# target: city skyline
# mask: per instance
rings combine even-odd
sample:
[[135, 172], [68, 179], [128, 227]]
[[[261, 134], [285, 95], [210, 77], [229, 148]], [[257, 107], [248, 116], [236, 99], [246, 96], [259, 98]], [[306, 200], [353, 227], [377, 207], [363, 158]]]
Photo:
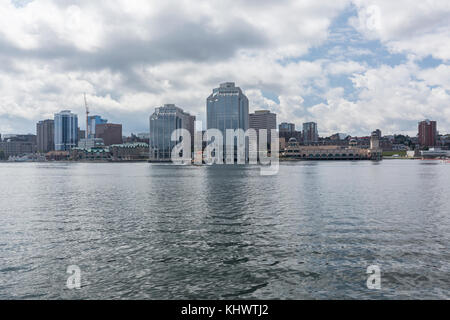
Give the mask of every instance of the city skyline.
[[[303, 127], [306, 125], [314, 124], [316, 132], [317, 138], [329, 137], [337, 134], [358, 137], [368, 136], [368, 133], [362, 133], [359, 135], [353, 135], [346, 132], [331, 132], [324, 133], [320, 131], [320, 125], [315, 121], [309, 121], [299, 124], [294, 122], [284, 121], [279, 122], [278, 118], [276, 128], [280, 130], [279, 125], [285, 124], [288, 125], [294, 125], [294, 127]], [[95, 132], [95, 126], [99, 124], [104, 125], [109, 125], [108, 120], [101, 117], [104, 115], [95, 115], [93, 116], [89, 116], [89, 130]], [[40, 119], [34, 124], [35, 128], [35, 132], [25, 132], [6, 133], [0, 131], [0, 135], [7, 136], [11, 135], [34, 134], [36, 133], [36, 125], [42, 122], [52, 120], [55, 115], [61, 112], [68, 111], [72, 112], [71, 108], [64, 110], [60, 110], [47, 119]], [[402, 132], [388, 132], [385, 136], [406, 135], [412, 137], [417, 137], [421, 134], [412, 130], [408, 133]], [[148, 128], [141, 131], [125, 130], [123, 131], [124, 137], [136, 134], [146, 134], [150, 131]], [[203, 118], [206, 118], [207, 112], [199, 115], [193, 115], [195, 118], [200, 117], [200, 121], [203, 127], [204, 131], [207, 126], [207, 120], [202, 121]], [[436, 119], [431, 121], [435, 123], [435, 128], [438, 134], [445, 135], [450, 134], [450, 130], [446, 131], [440, 130], [436, 123], [437, 123]], [[267, 112], [272, 113], [271, 109], [256, 109], [248, 112], [249, 114], [254, 114], [260, 112]], [[424, 118], [420, 120], [416, 120], [416, 129], [418, 122], [420, 124], [431, 120]], [[82, 131], [86, 133], [86, 125], [77, 127]], [[151, 115], [157, 109], [161, 106], [155, 106], [150, 114]], [[220, 85], [232, 84], [235, 85], [235, 82], [225, 82]], [[171, 103], [164, 103], [163, 106], [172, 105], [176, 105]], [[239, 87], [239, 88], [244, 96], [246, 92]], [[273, 113], [278, 117], [278, 113]], [[122, 122], [119, 118], [117, 122]], [[184, 110], [188, 113], [189, 113], [189, 110]], [[76, 117], [79, 114], [74, 113]], [[81, 112], [82, 116], [85, 113]], [[120, 123], [121, 127], [124, 124]], [[380, 130], [384, 133], [386, 131]], [[250, 99], [248, 103], [251, 103]]]
[[[67, 108], [78, 114], [84, 114], [82, 94], [86, 91], [91, 109], [114, 123], [122, 122], [127, 133], [146, 132], [148, 115], [152, 113], [155, 106], [173, 102], [205, 123], [204, 98], [217, 83], [232, 81], [238, 83], [250, 100], [250, 112], [262, 109], [277, 113], [279, 122], [294, 122], [297, 126], [312, 121], [319, 123], [321, 136], [339, 132], [355, 135], [367, 134], [374, 128], [381, 128], [386, 134], [401, 133], [410, 135], [416, 131], [417, 121], [428, 118], [438, 120], [440, 132], [450, 132], [449, 89], [448, 77], [450, 52], [447, 47], [439, 45], [449, 41], [446, 22], [450, 16], [450, 9], [444, 0], [412, 7], [403, 1], [381, 1], [369, 2], [354, 0], [335, 3], [316, 1], [298, 3], [294, 1], [237, 2], [224, 8], [220, 2], [188, 4], [171, 1], [155, 10], [150, 2], [118, 3], [111, 5], [79, 1], [71, 5], [48, 1], [5, 1], [0, 4], [5, 17], [0, 40], [2, 44], [0, 75], [0, 132], [7, 134], [33, 131], [36, 122]], [[120, 31], [113, 24], [120, 17]], [[158, 28], [163, 21], [167, 28]], [[49, 16], [41, 12], [55, 12]]]
[[170, 319], [231, 319], [235, 318], [290, 319], [309, 301], [331, 302], [372, 300], [387, 301], [450, 300], [449, 273], [450, 214], [450, 4], [449, 0], [410, 1], [406, 0], [107, 0], [0, 0], [0, 301], [147, 301], [149, 312]]

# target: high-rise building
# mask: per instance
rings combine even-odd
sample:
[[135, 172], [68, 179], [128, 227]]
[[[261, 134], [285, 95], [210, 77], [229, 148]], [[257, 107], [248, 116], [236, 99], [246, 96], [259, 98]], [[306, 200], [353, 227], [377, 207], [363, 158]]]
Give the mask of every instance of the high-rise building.
[[266, 110], [255, 111], [257, 112], [249, 114], [249, 127], [256, 130], [259, 142], [259, 130], [263, 129], [267, 130], [267, 147], [270, 151], [271, 139], [271, 130], [276, 130], [277, 121], [277, 117], [275, 113], [271, 113], [270, 111]]
[[47, 120], [39, 121], [36, 126], [37, 138], [37, 151], [41, 153], [47, 153], [51, 151], [54, 151], [55, 147], [54, 136], [55, 138], [54, 129], [54, 120]]
[[437, 145], [437, 125], [436, 121], [431, 121], [427, 119], [428, 120], [421, 121], [418, 126], [418, 133], [419, 145], [422, 147], [433, 147]]
[[294, 133], [295, 131], [295, 124], [292, 123], [288, 123], [284, 122], [279, 125], [279, 130], [280, 134], [282, 132]]
[[105, 146], [110, 146], [116, 144], [122, 144], [123, 142], [122, 131], [122, 125], [120, 124], [105, 123], [101, 124], [97, 124], [95, 129], [96, 135], [95, 133], [95, 138], [99, 138], [103, 139]]
[[102, 116], [95, 115], [93, 116], [88, 116], [88, 120], [89, 128], [88, 133], [89, 131], [89, 137], [86, 138], [95, 138], [96, 132], [96, 126], [101, 124], [105, 124], [109, 121], [100, 117]]
[[[243, 94], [242, 90], [233, 83], [230, 82], [221, 84], [219, 88], [213, 89], [213, 93], [207, 98], [207, 129], [218, 129], [223, 135], [224, 148], [223, 155], [225, 159], [227, 157], [226, 152], [227, 141], [226, 138], [226, 131], [230, 129], [234, 130], [241, 129], [245, 132], [249, 129], [249, 102], [247, 97]], [[246, 144], [246, 158], [248, 158], [248, 144]]]
[[171, 153], [173, 149], [178, 142], [176, 141], [172, 141], [172, 133], [178, 129], [185, 129], [189, 131], [191, 135], [191, 153], [193, 149], [195, 122], [195, 116], [192, 116], [173, 104], [167, 104], [162, 107], [156, 108], [154, 113], [150, 117], [150, 140], [149, 138], [150, 159], [154, 161], [169, 161], [171, 158]]
[[70, 151], [72, 148], [77, 147], [78, 139], [78, 115], [74, 114], [69, 110], [65, 110], [61, 112], [54, 115], [54, 133], [55, 151]]
[[302, 134], [300, 131], [296, 131], [296, 127], [295, 124], [291, 123], [281, 123], [279, 126], [279, 135], [280, 139], [284, 139], [285, 142], [289, 141], [291, 138], [295, 138], [298, 142], [302, 140]]
[[304, 144], [306, 144], [317, 143], [319, 140], [317, 123], [313, 122], [303, 123], [303, 140]]

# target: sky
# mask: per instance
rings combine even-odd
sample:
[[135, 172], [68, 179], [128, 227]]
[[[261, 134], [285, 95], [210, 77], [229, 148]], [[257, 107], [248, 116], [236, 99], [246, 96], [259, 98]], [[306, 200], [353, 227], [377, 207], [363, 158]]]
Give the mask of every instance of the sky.
[[367, 135], [378, 127], [385, 134], [417, 134], [417, 122], [427, 118], [438, 121], [438, 131], [450, 134], [450, 2], [446, 0], [366, 0], [333, 1], [323, 0], [169, 0], [161, 1], [137, 0], [79, 1], [59, 0], [0, 0], [0, 134], [35, 133], [36, 121], [53, 117], [54, 113], [68, 109], [78, 114], [81, 119], [85, 117], [83, 93], [86, 93], [92, 114], [98, 114], [114, 123], [122, 123], [125, 134], [148, 132], [149, 117], [156, 107], [172, 103], [197, 116], [198, 120], [206, 122], [206, 99], [221, 82], [235, 82], [249, 98], [251, 111], [267, 109], [277, 113], [279, 122], [293, 122], [300, 128], [303, 122], [314, 121], [318, 123], [320, 135], [325, 136], [340, 132], [352, 135]]

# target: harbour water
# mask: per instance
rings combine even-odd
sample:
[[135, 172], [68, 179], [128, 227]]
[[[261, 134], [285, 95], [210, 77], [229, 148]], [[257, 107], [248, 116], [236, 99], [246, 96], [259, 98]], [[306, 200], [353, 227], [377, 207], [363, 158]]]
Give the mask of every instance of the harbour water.
[[[0, 163], [0, 299], [395, 299], [450, 299], [450, 165], [435, 161], [386, 160], [381, 162], [301, 162], [281, 164], [279, 174], [272, 176], [261, 176], [258, 168], [241, 166], [202, 167], [115, 163]], [[367, 285], [367, 266], [376, 265], [381, 269], [381, 290], [368, 290]], [[69, 265], [79, 266], [81, 273], [81, 290], [69, 290], [66, 286]]]

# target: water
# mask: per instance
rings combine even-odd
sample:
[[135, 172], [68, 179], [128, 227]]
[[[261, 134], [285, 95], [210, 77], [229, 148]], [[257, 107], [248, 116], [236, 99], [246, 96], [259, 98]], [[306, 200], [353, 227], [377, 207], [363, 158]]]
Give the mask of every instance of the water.
[[[0, 298], [5, 299], [346, 299], [450, 299], [450, 166], [439, 162], [386, 160], [380, 163], [366, 162], [309, 162], [282, 164], [278, 176], [261, 177], [258, 169], [250, 167], [178, 167], [146, 164], [20, 163], [0, 163]], [[376, 291], [367, 289], [367, 268], [377, 264], [382, 270], [382, 290]], [[69, 290], [66, 286], [68, 265], [78, 265], [81, 270], [82, 290]]]

